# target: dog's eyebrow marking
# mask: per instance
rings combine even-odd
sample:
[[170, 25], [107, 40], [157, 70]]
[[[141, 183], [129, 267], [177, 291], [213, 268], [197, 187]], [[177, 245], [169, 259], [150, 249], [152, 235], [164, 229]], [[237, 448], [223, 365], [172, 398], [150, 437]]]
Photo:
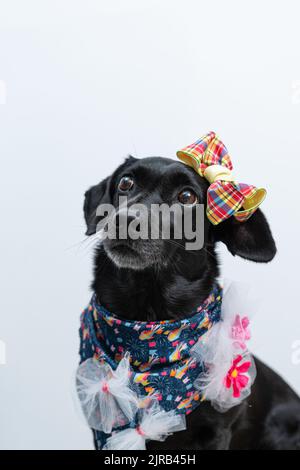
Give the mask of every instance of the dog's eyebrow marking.
[[131, 174], [135, 177], [138, 178], [146, 178], [150, 176], [150, 175], [155, 177], [156, 173], [159, 178], [161, 175], [161, 171], [153, 167], [139, 167], [138, 166], [128, 169], [127, 173], [126, 173], [126, 169], [124, 170], [124, 174]]
[[164, 178], [167, 180], [168, 184], [174, 185], [175, 187], [182, 188], [186, 186], [186, 187], [190, 187], [192, 189], [202, 197], [204, 196], [203, 188], [201, 187], [201, 183], [195, 182], [195, 178], [192, 176], [183, 172], [178, 172], [178, 169], [176, 172], [164, 175]]

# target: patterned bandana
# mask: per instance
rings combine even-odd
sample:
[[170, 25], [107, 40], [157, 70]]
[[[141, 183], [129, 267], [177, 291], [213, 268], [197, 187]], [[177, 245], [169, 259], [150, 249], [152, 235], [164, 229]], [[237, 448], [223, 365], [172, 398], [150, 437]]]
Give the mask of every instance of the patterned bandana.
[[[158, 403], [163, 412], [176, 412], [176, 415], [187, 415], [198, 406], [203, 398], [202, 393], [194, 387], [194, 382], [203, 371], [203, 364], [195, 360], [190, 353], [200, 338], [215, 324], [219, 322], [221, 313], [222, 291], [220, 287], [216, 286], [208, 297], [189, 318], [180, 321], [172, 320], [152, 322], [129, 321], [117, 317], [109, 312], [98, 303], [94, 294], [89, 305], [82, 314], [81, 319], [80, 337], [81, 341], [80, 350], [81, 364], [92, 358], [96, 359], [97, 363], [115, 371], [126, 354], [130, 354], [131, 381], [141, 400], [139, 407], [143, 408], [143, 400], [147, 402], [152, 395]], [[95, 431], [97, 449], [102, 449], [111, 434], [100, 430]], [[124, 426], [119, 426], [120, 430], [131, 428], [136, 424], [136, 417], [133, 422], [129, 422]], [[107, 392], [108, 386], [106, 382], [102, 387], [102, 391]], [[92, 375], [96, 373], [93, 369]]]
[[259, 189], [251, 185], [235, 182], [231, 172], [233, 168], [231, 159], [225, 146], [214, 132], [210, 132], [194, 143], [177, 152], [177, 157], [185, 163], [193, 168], [201, 176], [206, 178], [210, 184], [207, 194], [207, 216], [211, 223], [216, 225], [233, 215], [240, 222], [247, 221], [265, 199], [266, 194], [266, 190], [262, 188]]

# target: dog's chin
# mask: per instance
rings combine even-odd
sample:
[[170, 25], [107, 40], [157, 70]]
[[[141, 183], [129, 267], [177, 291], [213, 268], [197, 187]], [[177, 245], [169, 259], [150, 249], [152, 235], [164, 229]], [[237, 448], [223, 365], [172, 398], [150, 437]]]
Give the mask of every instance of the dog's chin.
[[119, 242], [115, 243], [103, 243], [103, 247], [107, 255], [112, 262], [119, 268], [124, 268], [136, 270], [143, 270], [149, 267], [153, 264], [150, 259], [142, 255], [137, 249], [133, 248], [126, 243]]

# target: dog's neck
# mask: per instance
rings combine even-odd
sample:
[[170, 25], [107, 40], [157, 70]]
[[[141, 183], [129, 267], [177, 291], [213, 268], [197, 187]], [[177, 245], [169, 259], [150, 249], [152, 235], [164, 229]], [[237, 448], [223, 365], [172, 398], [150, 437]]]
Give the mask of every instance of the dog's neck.
[[94, 279], [92, 287], [96, 294], [99, 301], [105, 308], [119, 316], [132, 320], [149, 321], [157, 321], [169, 319], [177, 319], [188, 317], [207, 297], [213, 288], [218, 272], [216, 255], [213, 247], [202, 250], [200, 254], [190, 253], [182, 261], [182, 257], [172, 260], [172, 264], [169, 268], [159, 269], [155, 267], [140, 271], [129, 269], [120, 269], [109, 259], [102, 247], [97, 250], [95, 261]]

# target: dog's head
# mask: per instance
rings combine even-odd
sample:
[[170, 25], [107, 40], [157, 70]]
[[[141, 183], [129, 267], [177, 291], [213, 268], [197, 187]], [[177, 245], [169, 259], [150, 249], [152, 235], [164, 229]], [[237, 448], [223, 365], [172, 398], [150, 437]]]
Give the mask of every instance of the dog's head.
[[[152, 157], [141, 159], [129, 157], [113, 174], [88, 190], [85, 195], [84, 210], [85, 219], [87, 224], [87, 235], [97, 236], [97, 227], [103, 218], [97, 211], [99, 205], [108, 204], [113, 206], [116, 210], [113, 220], [116, 235], [115, 239], [107, 238], [102, 241], [103, 247], [107, 255], [117, 267], [138, 270], [146, 269], [152, 266], [157, 269], [169, 266], [174, 262], [175, 257], [180, 258], [187, 256], [200, 268], [199, 264], [205, 264], [209, 254], [213, 251], [215, 243], [219, 241], [223, 242], [231, 253], [246, 259], [258, 262], [269, 262], [275, 256], [276, 248], [268, 223], [262, 212], [259, 208], [250, 219], [242, 223], [232, 217], [216, 226], [212, 225], [204, 215], [202, 219], [202, 225], [196, 229], [203, 232], [203, 242], [200, 248], [189, 253], [185, 248], [190, 239], [182, 229], [182, 237], [175, 236], [175, 230], [178, 220], [175, 216], [171, 217], [169, 237], [151, 237], [151, 206], [164, 204], [170, 207], [176, 204], [186, 209], [191, 215], [192, 226], [194, 230], [197, 218], [196, 208], [200, 203], [205, 209], [208, 182], [189, 167], [181, 163], [168, 158]], [[124, 223], [128, 226], [137, 222], [137, 213], [130, 213], [130, 208], [139, 204], [147, 210], [138, 218], [137, 231], [141, 221], [147, 219], [148, 229], [148, 237], [144, 238], [140, 237], [134, 239], [120, 236]], [[119, 206], [120, 196], [127, 196], [127, 217], [123, 219], [120, 215], [123, 209]]]

